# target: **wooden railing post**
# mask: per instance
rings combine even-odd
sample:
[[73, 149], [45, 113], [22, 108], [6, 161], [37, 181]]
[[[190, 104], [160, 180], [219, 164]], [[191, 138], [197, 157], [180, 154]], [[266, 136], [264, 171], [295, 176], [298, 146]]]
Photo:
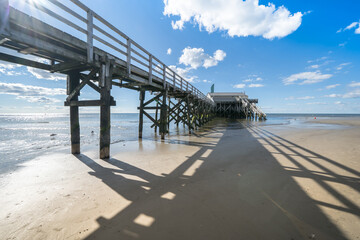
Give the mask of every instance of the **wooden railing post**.
[[176, 82], [176, 74], [177, 73], [173, 72], [173, 86], [175, 90]]
[[127, 73], [129, 77], [131, 74], [131, 46], [132, 48], [131, 44], [131, 40], [129, 37], [127, 40]]
[[87, 59], [88, 63], [93, 63], [93, 12], [89, 9], [87, 13]]
[[0, 0], [0, 34], [8, 33], [9, 31], [9, 0]]
[[166, 66], [167, 65], [163, 64], [163, 85], [165, 89], [166, 83]]
[[152, 83], [152, 71], [153, 59], [152, 55], [149, 55], [149, 83]]

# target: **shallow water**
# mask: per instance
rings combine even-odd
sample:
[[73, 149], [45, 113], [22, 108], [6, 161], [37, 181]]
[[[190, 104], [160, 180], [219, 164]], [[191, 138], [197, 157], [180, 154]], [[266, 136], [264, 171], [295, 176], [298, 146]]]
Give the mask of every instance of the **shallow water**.
[[[69, 114], [4, 114], [0, 116], [0, 173], [6, 172], [14, 168], [17, 164], [34, 158], [40, 155], [51, 153], [58, 151], [68, 151], [70, 147], [69, 118]], [[129, 141], [136, 141], [138, 136], [138, 113], [120, 114], [114, 113], [111, 119], [111, 142], [115, 143]], [[252, 121], [251, 124], [266, 126], [288, 126], [300, 128], [325, 128], [329, 129], [342, 127], [338, 125], [328, 124], [304, 123], [307, 121], [314, 118], [315, 115], [309, 114], [268, 114], [268, 121]], [[97, 145], [99, 136], [99, 114], [80, 114], [81, 138], [81, 142], [82, 148], [91, 145]], [[144, 117], [143, 139], [154, 139], [155, 136], [153, 128], [151, 128], [152, 122]], [[170, 135], [180, 134], [182, 135], [188, 132], [183, 128], [181, 123], [179, 130], [173, 125], [170, 126]], [[229, 127], [236, 128], [241, 128], [247, 125], [234, 123]], [[319, 118], [333, 118], [335, 115], [316, 115]], [[351, 117], [360, 115], [337, 115], [334, 117]], [[245, 120], [246, 124], [250, 122]]]

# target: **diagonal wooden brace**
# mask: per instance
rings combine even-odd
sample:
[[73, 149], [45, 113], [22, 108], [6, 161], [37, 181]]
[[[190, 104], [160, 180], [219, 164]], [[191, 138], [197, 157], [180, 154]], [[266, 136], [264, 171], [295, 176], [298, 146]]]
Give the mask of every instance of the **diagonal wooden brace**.
[[66, 102], [68, 102], [72, 100], [74, 96], [76, 96], [79, 92], [91, 79], [98, 71], [98, 69], [93, 69], [89, 74], [69, 95], [66, 100]]

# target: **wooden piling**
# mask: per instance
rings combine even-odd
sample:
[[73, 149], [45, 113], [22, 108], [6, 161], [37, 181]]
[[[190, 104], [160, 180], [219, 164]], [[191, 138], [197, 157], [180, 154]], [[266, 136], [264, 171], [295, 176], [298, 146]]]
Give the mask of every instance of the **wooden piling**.
[[191, 110], [189, 97], [187, 94], [186, 99], [186, 117], [188, 128], [188, 132], [190, 136], [191, 134], [191, 123], [190, 114]]
[[161, 139], [165, 139], [165, 135], [167, 131], [167, 100], [166, 102], [167, 96], [167, 90], [166, 90], [161, 94], [163, 94], [162, 105], [161, 104], [160, 119], [160, 129]]
[[111, 114], [110, 110], [111, 104], [111, 90], [112, 70], [112, 66], [110, 62], [106, 62], [106, 63], [102, 65], [100, 72], [100, 95], [101, 95], [100, 99], [102, 103], [100, 110], [100, 145], [99, 143], [100, 149], [100, 159], [108, 159], [110, 156], [110, 145], [111, 141], [110, 137], [111, 119]]
[[171, 99], [169, 95], [167, 99], [168, 99], [167, 111], [168, 109], [167, 116], [167, 132], [169, 132], [170, 128], [170, 121], [171, 113], [170, 115], [171, 103]]
[[142, 136], [143, 128], [143, 122], [144, 106], [145, 92], [146, 91], [142, 90], [140, 92], [140, 107], [139, 111], [140, 109], [139, 116], [139, 136], [138, 136], [141, 140]]
[[[80, 133], [79, 112], [79, 107], [77, 106], [70, 106], [70, 113], [71, 143], [71, 153], [74, 154], [80, 154]], [[68, 94], [70, 94], [80, 83], [80, 73], [75, 71], [68, 74]], [[74, 95], [72, 99], [74, 101], [78, 101], [78, 99], [79, 93], [75, 95]]]
[[[158, 112], [159, 104], [157, 101], [156, 105], [155, 116], [155, 121], [158, 122]], [[157, 124], [155, 124], [154, 129], [155, 133], [157, 133], [157, 127], [158, 129]]]

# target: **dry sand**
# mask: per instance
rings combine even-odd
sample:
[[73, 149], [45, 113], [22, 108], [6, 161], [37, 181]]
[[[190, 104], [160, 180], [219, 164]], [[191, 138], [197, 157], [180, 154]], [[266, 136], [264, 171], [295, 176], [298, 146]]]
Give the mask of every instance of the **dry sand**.
[[[333, 128], [307, 128], [283, 126], [263, 126], [247, 122], [224, 122], [215, 122], [193, 136], [173, 136], [164, 142], [149, 139], [138, 142], [119, 143], [112, 146], [112, 159], [106, 162], [98, 159], [96, 151], [87, 151], [77, 157], [67, 154], [43, 156], [27, 163], [20, 169], [10, 174], [0, 176], [0, 239], [177, 239], [288, 239], [360, 239], [360, 129], [357, 125]], [[347, 124], [343, 121], [336, 124]]]

